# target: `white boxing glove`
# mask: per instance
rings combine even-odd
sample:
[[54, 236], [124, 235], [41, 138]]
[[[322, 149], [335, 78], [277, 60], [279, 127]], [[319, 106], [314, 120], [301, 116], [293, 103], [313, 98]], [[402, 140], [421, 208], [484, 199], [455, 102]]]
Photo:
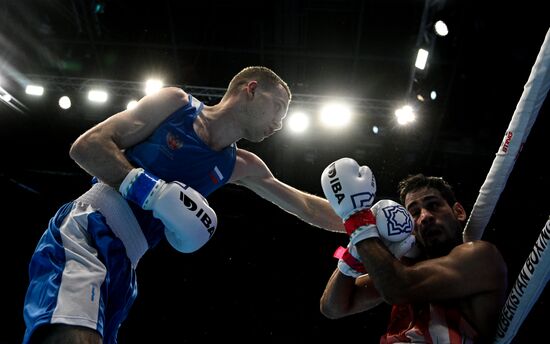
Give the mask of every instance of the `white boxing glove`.
[[353, 243], [360, 238], [361, 240], [371, 237], [378, 237], [378, 232], [375, 226], [368, 226], [376, 222], [372, 213], [369, 209], [374, 200], [376, 192], [376, 184], [374, 176], [372, 172], [368, 166], [359, 166], [357, 162], [350, 158], [342, 158], [328, 165], [323, 172], [321, 178], [321, 184], [326, 198], [331, 206], [335, 211], [343, 220], [346, 231], [350, 236]]
[[178, 182], [166, 182], [140, 168], [136, 168], [129, 172], [119, 188], [120, 193], [127, 199], [136, 203], [146, 210], [152, 210], [154, 217], [162, 221], [165, 227], [165, 234], [168, 241], [178, 251], [186, 253], [194, 252], [203, 246], [213, 235], [217, 226], [217, 218], [216, 214], [202, 195], [190, 187]]
[[401, 259], [402, 257], [415, 258], [418, 256], [419, 252], [416, 244], [415, 235], [410, 235], [399, 242], [384, 242], [389, 250], [397, 259]]
[[[357, 248], [350, 242], [346, 248], [341, 246], [337, 248], [333, 255], [338, 261], [337, 266], [340, 272], [352, 278], [356, 278], [367, 273], [367, 271], [357, 251]], [[417, 254], [417, 248], [415, 245], [415, 239], [414, 235], [411, 235], [399, 242], [389, 242], [383, 241], [387, 246], [388, 250], [398, 259], [401, 259], [404, 255], [410, 258], [414, 258]]]
[[411, 215], [402, 205], [392, 200], [385, 199], [379, 201], [370, 208], [376, 219], [376, 224], [379, 233], [382, 238], [390, 242], [400, 242], [410, 236], [414, 228], [414, 223]]
[[359, 166], [357, 162], [350, 158], [342, 158], [330, 164], [322, 173], [321, 183], [325, 196], [335, 211], [344, 221], [352, 214], [360, 210], [369, 208], [374, 202], [376, 191], [376, 184], [374, 176], [372, 172], [368, 166]]
[[400, 204], [392, 200], [381, 200], [372, 206], [371, 210], [374, 214], [376, 219], [376, 224], [380, 237], [387, 247], [398, 260], [404, 256], [411, 258], [416, 258], [420, 253], [416, 243], [416, 238], [412, 233], [414, 229], [414, 222], [412, 217], [408, 211]]

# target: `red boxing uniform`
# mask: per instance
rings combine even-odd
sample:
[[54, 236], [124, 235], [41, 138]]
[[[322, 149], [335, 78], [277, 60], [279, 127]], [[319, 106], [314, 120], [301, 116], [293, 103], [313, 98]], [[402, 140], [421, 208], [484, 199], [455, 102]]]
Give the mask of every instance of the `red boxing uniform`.
[[473, 328], [462, 316], [458, 308], [452, 305], [433, 304], [411, 305], [405, 304], [403, 305], [393, 305], [390, 320], [386, 334], [381, 337], [380, 344], [414, 343], [439, 344], [474, 344], [477, 337], [477, 333]]

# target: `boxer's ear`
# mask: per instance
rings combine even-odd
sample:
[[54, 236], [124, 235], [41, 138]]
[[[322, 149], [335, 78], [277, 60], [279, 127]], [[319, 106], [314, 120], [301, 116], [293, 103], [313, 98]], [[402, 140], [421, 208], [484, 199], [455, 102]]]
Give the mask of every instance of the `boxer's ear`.
[[456, 218], [461, 221], [466, 221], [467, 217], [467, 216], [466, 212], [464, 208], [459, 202], [454, 202], [456, 203], [452, 206], [453, 212], [454, 213]]

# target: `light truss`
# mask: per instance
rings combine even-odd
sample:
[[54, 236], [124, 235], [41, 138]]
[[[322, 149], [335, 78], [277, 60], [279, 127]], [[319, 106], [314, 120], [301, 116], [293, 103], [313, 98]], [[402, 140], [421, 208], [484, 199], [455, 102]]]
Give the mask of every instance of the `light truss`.
[[[100, 87], [108, 91], [112, 97], [118, 97], [139, 98], [143, 96], [145, 87], [145, 82], [114, 80], [107, 79], [71, 77], [37, 74], [27, 74], [26, 77], [34, 83], [39, 83], [47, 89], [54, 92], [64, 93], [87, 93], [92, 87]], [[345, 102], [359, 111], [367, 111], [372, 114], [383, 114], [385, 115], [394, 110], [399, 106], [399, 101], [369, 98], [349, 97], [338, 97], [338, 100]], [[226, 88], [177, 84], [165, 85], [179, 87], [196, 97], [203, 98], [213, 101], [221, 99], [226, 92]], [[335, 100], [335, 98], [323, 95], [297, 93], [293, 93], [292, 98], [292, 106], [309, 107], [313, 107], [319, 104]]]

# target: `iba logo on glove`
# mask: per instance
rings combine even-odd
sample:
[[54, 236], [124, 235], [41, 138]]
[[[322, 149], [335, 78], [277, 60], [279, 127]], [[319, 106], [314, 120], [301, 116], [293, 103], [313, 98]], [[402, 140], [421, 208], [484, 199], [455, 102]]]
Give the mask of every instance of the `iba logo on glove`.
[[391, 241], [395, 241], [391, 237], [401, 236], [404, 234], [410, 234], [414, 226], [410, 215], [407, 210], [403, 207], [399, 205], [391, 206], [380, 207], [378, 211], [382, 211], [384, 216], [382, 218], [386, 220], [385, 224], [380, 223], [379, 216], [380, 214], [377, 215], [377, 226], [380, 231], [387, 230], [384, 236]]
[[[195, 216], [198, 218], [205, 227], [210, 235], [210, 238], [214, 233], [216, 228], [212, 224], [212, 220], [208, 214], [203, 209], [198, 207], [197, 203], [194, 201], [184, 193], [180, 190], [179, 199], [189, 211], [196, 212]], [[179, 183], [177, 183], [185, 189], [187, 189], [186, 185]]]
[[[346, 196], [343, 190], [342, 184], [337, 176], [337, 172], [336, 170], [335, 163], [332, 163], [328, 168], [328, 175], [332, 191], [337, 200], [339, 205]], [[375, 195], [371, 192], [361, 192], [350, 195], [351, 200], [354, 208], [362, 208], [370, 206], [372, 204]], [[375, 185], [374, 176], [372, 176], [372, 186], [374, 189]]]

